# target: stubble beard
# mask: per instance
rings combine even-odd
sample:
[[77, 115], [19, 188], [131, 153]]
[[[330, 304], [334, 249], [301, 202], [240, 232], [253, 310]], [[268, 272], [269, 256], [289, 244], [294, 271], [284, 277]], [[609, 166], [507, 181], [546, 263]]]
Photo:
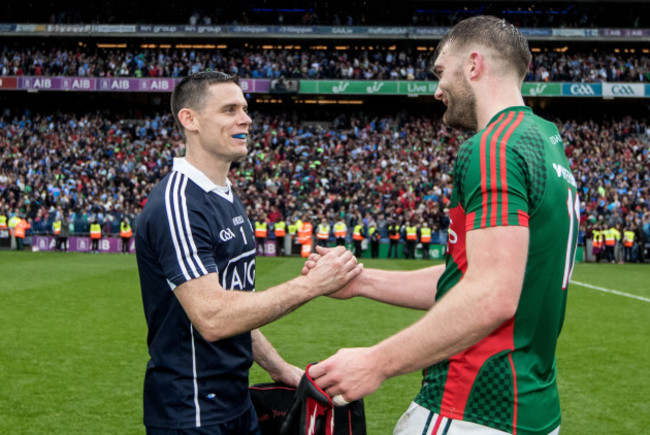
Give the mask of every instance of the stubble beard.
[[450, 127], [473, 131], [477, 130], [476, 98], [466, 79], [460, 77], [458, 83], [448, 93], [449, 104], [443, 116], [443, 122]]

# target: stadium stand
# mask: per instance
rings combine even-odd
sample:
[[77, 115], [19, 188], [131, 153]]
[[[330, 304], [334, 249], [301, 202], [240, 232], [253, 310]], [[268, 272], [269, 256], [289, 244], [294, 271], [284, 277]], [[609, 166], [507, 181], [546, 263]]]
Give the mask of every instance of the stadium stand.
[[[236, 74], [243, 78], [333, 79], [358, 80], [435, 80], [429, 65], [430, 53], [413, 53], [410, 49], [358, 50], [284, 50], [243, 47], [230, 47], [226, 50], [161, 48], [153, 49], [135, 47], [131, 49], [52, 46], [21, 48], [18, 42], [15, 46], [4, 46], [0, 51], [0, 76], [66, 76], [89, 77], [180, 77], [206, 70], [217, 70]], [[642, 52], [623, 54], [614, 52], [578, 53], [550, 52], [535, 54], [526, 81], [545, 82], [650, 82], [650, 57]]]
[[[332, 220], [342, 211], [349, 216], [361, 215], [366, 221], [376, 219], [384, 221], [391, 217], [422, 217], [444, 232], [449, 221], [443, 212], [450, 195], [450, 173], [457, 145], [464, 139], [463, 133], [449, 130], [436, 120], [425, 117], [339, 117], [331, 127], [299, 125], [285, 116], [268, 116], [255, 112], [250, 155], [231, 173], [244, 201], [254, 215], [263, 213], [287, 220], [297, 214], [310, 216], [318, 210]], [[34, 220], [33, 233], [48, 233], [57, 213], [64, 209], [73, 210], [75, 232], [87, 233], [89, 222], [96, 218], [106, 226], [106, 232], [115, 234], [122, 215], [135, 217], [145, 201], [148, 189], [169, 170], [172, 157], [182, 155], [182, 139], [168, 114], [131, 122], [107, 118], [97, 113], [78, 117], [69, 113], [5, 119], [0, 118], [3, 142], [0, 171], [0, 198], [9, 211], [22, 209]], [[614, 225], [625, 225], [632, 217], [647, 215], [650, 125], [630, 117], [617, 122], [595, 122], [557, 121], [566, 140], [566, 152], [576, 173], [583, 200], [583, 215]]]
[[543, 0], [528, 4], [516, 1], [452, 1], [441, 3], [422, 0], [411, 0], [398, 5], [384, 1], [374, 2], [372, 8], [363, 0], [298, 1], [294, 0], [254, 0], [236, 4], [221, 3], [212, 5], [202, 5], [178, 3], [171, 8], [138, 2], [113, 1], [104, 3], [101, 9], [81, 0], [62, 0], [44, 8], [34, 8], [31, 3], [14, 3], [8, 2], [0, 7], [0, 16], [11, 17], [13, 22], [63, 24], [97, 23], [202, 24], [239, 24], [322, 25], [349, 26], [353, 25], [392, 26], [449, 26], [466, 17], [478, 14], [503, 16], [520, 27], [622, 27], [639, 28], [648, 27], [648, 17], [643, 13], [644, 1], [627, 1], [622, 9], [620, 1], [569, 1]]
[[[234, 169], [231, 176], [253, 219], [264, 214], [273, 220], [324, 215], [333, 221], [343, 213], [351, 229], [357, 221], [377, 224], [384, 239], [391, 219], [423, 218], [434, 227], [434, 243], [445, 243], [448, 220], [445, 210], [451, 187], [450, 174], [457, 146], [467, 135], [448, 129], [440, 123], [441, 108], [431, 97], [431, 89], [372, 96], [370, 91], [345, 94], [342, 81], [361, 80], [363, 89], [383, 86], [386, 81], [436, 84], [427, 64], [443, 29], [470, 14], [493, 12], [534, 30], [529, 32], [534, 56], [528, 78], [527, 104], [559, 125], [582, 195], [583, 235], [588, 235], [593, 224], [628, 226], [636, 220], [650, 236], [650, 125], [647, 117], [650, 73], [649, 33], [641, 1], [628, 4], [623, 11], [617, 3], [544, 2], [522, 9], [520, 2], [452, 2], [442, 8], [430, 2], [409, 2], [395, 14], [387, 15], [388, 8], [363, 9], [357, 1], [315, 3], [307, 9], [295, 2], [249, 2], [244, 10], [235, 8], [151, 10], [137, 4], [110, 3], [100, 17], [85, 2], [60, 1], [56, 10], [30, 11], [18, 4], [0, 6], [0, 16], [11, 17], [11, 23], [46, 23], [41, 26], [0, 25], [3, 38], [0, 59], [0, 214], [26, 213], [33, 221], [28, 234], [51, 234], [53, 221], [65, 211], [72, 213], [73, 233], [86, 234], [94, 218], [103, 223], [105, 234], [118, 234], [121, 217], [130, 217], [137, 232], [137, 216], [152, 185], [168, 172], [172, 158], [183, 154], [183, 141], [167, 109], [173, 81], [162, 81], [164, 88], [143, 90], [145, 79], [181, 77], [189, 73], [210, 69], [224, 70], [246, 78], [254, 121], [248, 158]], [[65, 93], [36, 86], [39, 79], [55, 77]], [[292, 79], [298, 86], [280, 91], [266, 79]], [[76, 93], [74, 82], [85, 79], [95, 87]], [[326, 90], [316, 87], [327, 79], [337, 81]], [[299, 32], [300, 28], [321, 31], [316, 37]], [[105, 33], [90, 25], [115, 25]], [[136, 23], [123, 33], [115, 30], [128, 23]], [[262, 81], [268, 85], [261, 92], [252, 88]], [[224, 24], [221, 34], [209, 26]], [[372, 26], [390, 26], [372, 34]], [[191, 27], [165, 26], [179, 22]], [[119, 78], [139, 80], [135, 82], [118, 82]], [[153, 31], [147, 24], [162, 24]], [[283, 26], [294, 30], [282, 35]]]

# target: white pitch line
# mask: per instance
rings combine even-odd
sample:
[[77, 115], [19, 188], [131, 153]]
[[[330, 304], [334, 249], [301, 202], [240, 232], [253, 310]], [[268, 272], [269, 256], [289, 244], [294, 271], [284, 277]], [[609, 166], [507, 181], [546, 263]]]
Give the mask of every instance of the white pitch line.
[[618, 291], [601, 287], [595, 286], [589, 284], [571, 280], [570, 283], [592, 289], [604, 292], [618, 295], [635, 299], [640, 300], [646, 302], [650, 302], [650, 298], [647, 298]]

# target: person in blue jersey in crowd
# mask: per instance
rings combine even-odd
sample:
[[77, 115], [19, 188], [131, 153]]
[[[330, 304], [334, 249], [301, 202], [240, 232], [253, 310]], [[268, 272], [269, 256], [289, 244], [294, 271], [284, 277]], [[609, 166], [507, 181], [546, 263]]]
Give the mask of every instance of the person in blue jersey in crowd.
[[145, 315], [148, 327], [149, 360], [144, 381], [144, 422], [148, 434], [259, 434], [259, 425], [248, 393], [248, 376], [253, 360], [266, 370], [274, 381], [296, 387], [303, 374], [302, 370], [284, 361], [258, 328], [287, 314], [310, 299], [336, 291], [359, 273], [361, 269], [352, 254], [343, 247], [332, 250], [308, 273], [262, 292], [255, 292], [255, 235], [245, 209], [228, 178], [231, 163], [246, 156], [248, 131], [252, 121], [247, 112], [247, 103], [236, 77], [218, 72], [201, 72], [182, 79], [174, 89], [171, 100], [172, 112], [186, 139], [186, 157], [174, 159], [172, 171], [153, 189], [142, 212], [136, 237], [137, 260]]

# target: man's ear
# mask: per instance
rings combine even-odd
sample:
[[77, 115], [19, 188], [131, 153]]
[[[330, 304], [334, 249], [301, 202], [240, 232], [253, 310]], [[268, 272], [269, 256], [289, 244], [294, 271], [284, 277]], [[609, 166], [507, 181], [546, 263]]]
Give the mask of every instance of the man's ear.
[[198, 130], [198, 120], [195, 112], [191, 109], [187, 108], [182, 108], [178, 113], [178, 118], [180, 122], [183, 126], [186, 131], [194, 131]]
[[470, 80], [478, 78], [485, 70], [485, 59], [482, 53], [478, 51], [472, 51], [469, 55], [467, 62], [467, 70]]

